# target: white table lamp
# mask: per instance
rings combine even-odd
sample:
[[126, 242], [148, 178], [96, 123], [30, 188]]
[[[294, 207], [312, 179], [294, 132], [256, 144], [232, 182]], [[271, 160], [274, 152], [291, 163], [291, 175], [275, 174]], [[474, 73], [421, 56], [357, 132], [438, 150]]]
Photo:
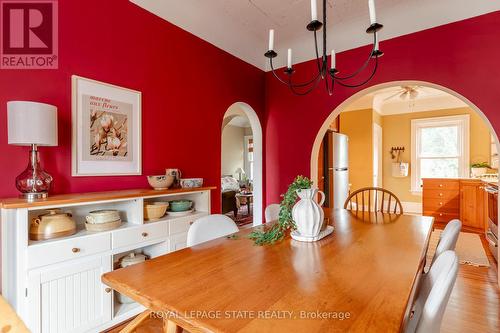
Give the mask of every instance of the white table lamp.
[[48, 104], [24, 101], [11, 101], [7, 102], [8, 120], [8, 143], [14, 145], [27, 146], [31, 146], [30, 156], [28, 166], [20, 175], [16, 177], [16, 188], [23, 194], [21, 195], [29, 200], [47, 197], [52, 183], [52, 177], [41, 168], [38, 153], [38, 146], [58, 146], [57, 117], [57, 107]]
[[242, 173], [244, 176], [245, 172], [241, 167], [239, 167], [235, 170], [235, 174], [238, 174], [239, 176], [239, 180], [241, 183], [242, 179], [241, 179], [242, 177]]

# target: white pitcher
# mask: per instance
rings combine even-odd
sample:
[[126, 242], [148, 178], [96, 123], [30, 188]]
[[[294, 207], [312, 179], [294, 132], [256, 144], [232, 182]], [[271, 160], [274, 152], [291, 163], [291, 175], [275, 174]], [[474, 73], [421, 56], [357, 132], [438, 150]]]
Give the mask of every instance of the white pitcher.
[[[305, 189], [297, 190], [296, 192], [300, 199], [294, 206], [292, 210], [292, 217], [297, 227], [297, 230], [301, 236], [310, 237], [314, 237], [318, 236], [321, 230], [324, 218], [324, 213], [321, 207], [325, 200], [325, 194], [316, 188], [312, 188], [310, 189]], [[314, 199], [317, 193], [321, 194], [321, 199], [318, 204]]]

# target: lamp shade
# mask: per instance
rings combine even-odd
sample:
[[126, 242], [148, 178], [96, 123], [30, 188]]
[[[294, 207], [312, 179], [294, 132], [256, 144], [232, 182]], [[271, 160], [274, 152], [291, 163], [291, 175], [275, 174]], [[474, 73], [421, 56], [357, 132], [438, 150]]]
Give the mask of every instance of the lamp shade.
[[8, 120], [8, 143], [15, 145], [29, 145], [34, 144], [42, 146], [57, 146], [58, 142], [57, 117], [57, 107], [48, 104], [24, 101], [11, 101], [7, 102]]
[[245, 174], [245, 171], [240, 167], [239, 167], [235, 170], [235, 174]]

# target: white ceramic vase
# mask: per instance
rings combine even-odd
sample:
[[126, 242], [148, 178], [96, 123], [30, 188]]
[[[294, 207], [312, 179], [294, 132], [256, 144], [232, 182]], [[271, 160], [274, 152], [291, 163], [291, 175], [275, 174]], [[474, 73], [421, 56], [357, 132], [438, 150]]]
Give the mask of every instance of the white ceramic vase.
[[[297, 227], [297, 230], [300, 235], [306, 237], [315, 237], [319, 235], [323, 224], [324, 217], [324, 213], [321, 206], [324, 203], [325, 197], [324, 193], [316, 188], [308, 189], [297, 190], [297, 194], [300, 199], [294, 206], [292, 210], [292, 217]], [[321, 199], [318, 204], [314, 199], [319, 192]]]

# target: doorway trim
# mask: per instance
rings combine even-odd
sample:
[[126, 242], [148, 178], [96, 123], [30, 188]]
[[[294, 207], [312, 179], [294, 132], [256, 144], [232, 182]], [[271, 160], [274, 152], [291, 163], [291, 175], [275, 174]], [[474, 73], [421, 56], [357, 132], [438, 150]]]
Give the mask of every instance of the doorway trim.
[[262, 225], [263, 207], [263, 139], [261, 123], [257, 114], [249, 104], [242, 102], [236, 102], [229, 107], [225, 113], [223, 118], [222, 129], [235, 117], [240, 116], [244, 116], [248, 118], [252, 132], [254, 144], [254, 168], [253, 191], [253, 226]]

